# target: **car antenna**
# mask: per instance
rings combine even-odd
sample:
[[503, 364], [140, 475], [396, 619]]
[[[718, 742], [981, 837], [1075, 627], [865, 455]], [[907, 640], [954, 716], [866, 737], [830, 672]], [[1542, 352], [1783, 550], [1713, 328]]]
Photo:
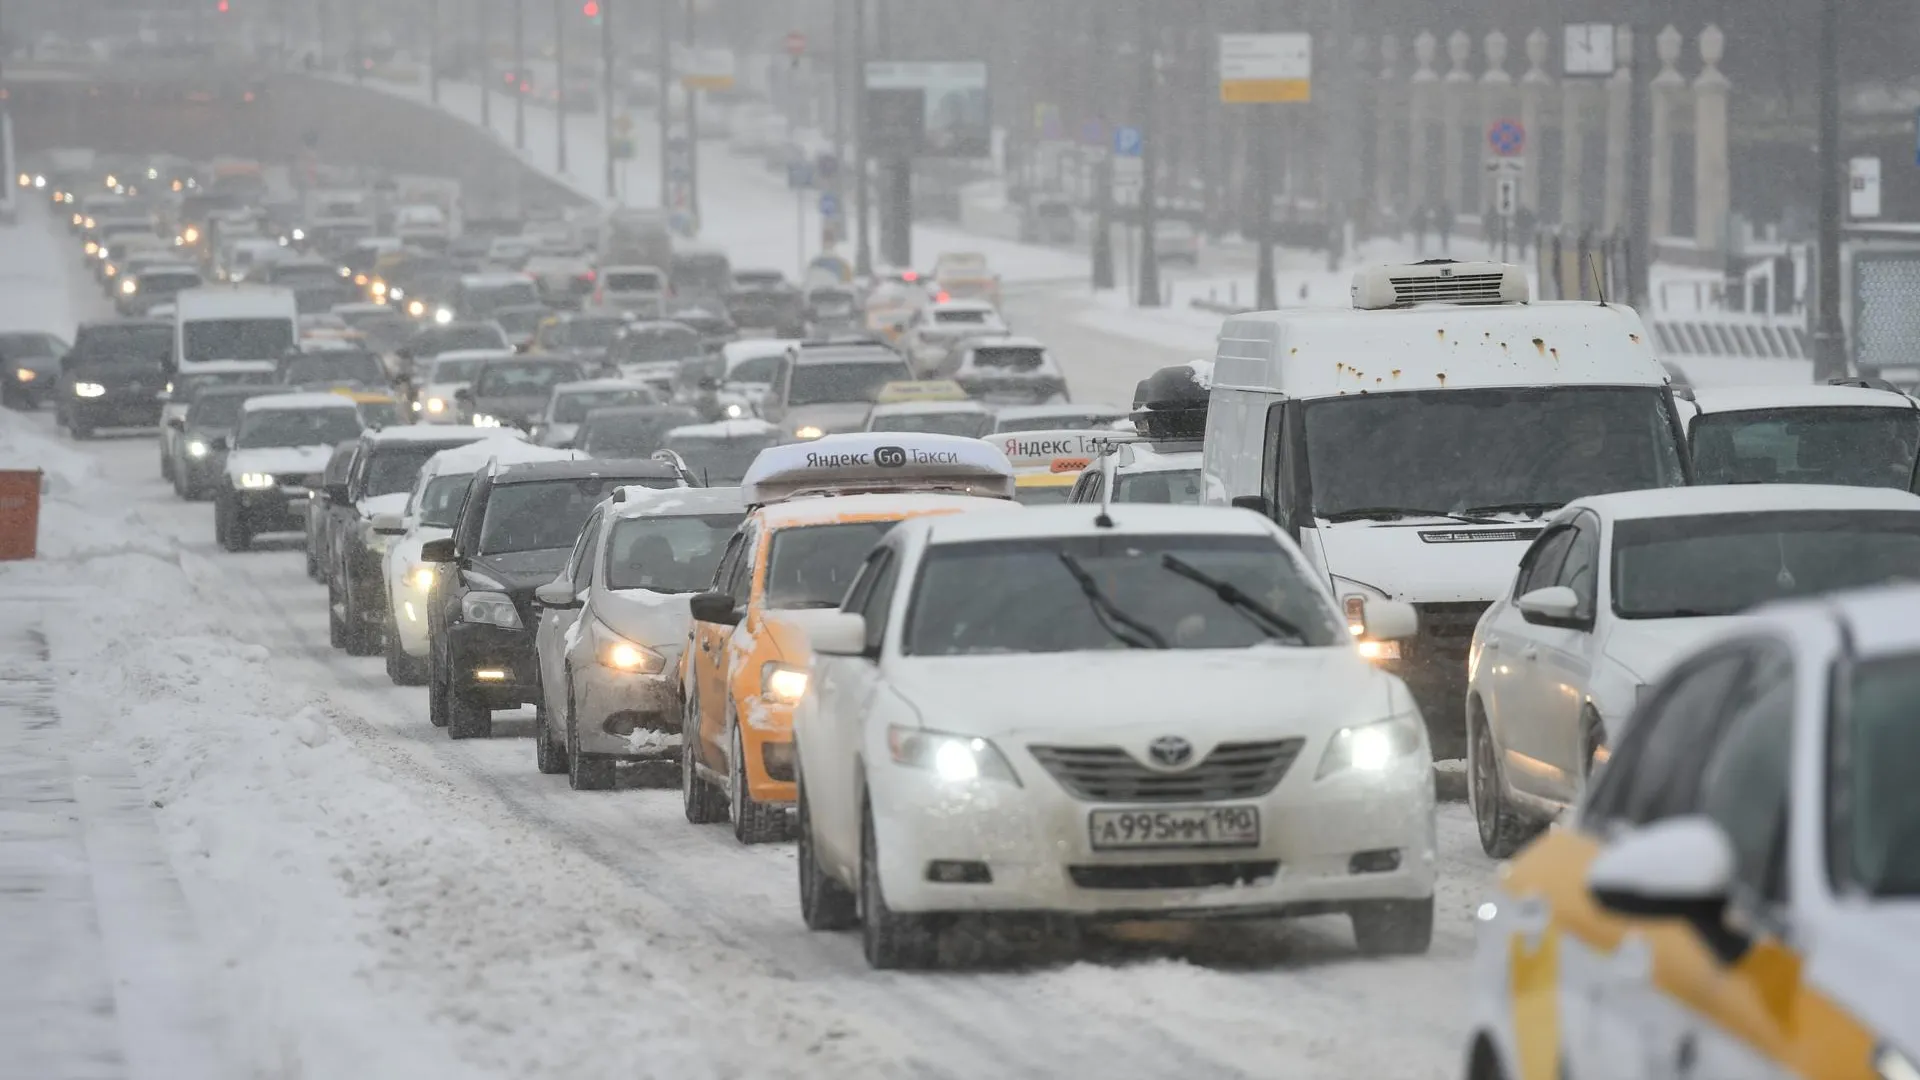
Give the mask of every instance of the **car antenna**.
[[1100, 455], [1098, 462], [1101, 472], [1101, 501], [1100, 510], [1094, 521], [1095, 527], [1109, 529], [1114, 528], [1114, 522], [1109, 513], [1113, 488], [1117, 478], [1117, 456], [1110, 444]]
[[1598, 301], [1601, 306], [1608, 306], [1608, 300], [1605, 281], [1598, 262], [1597, 253], [1588, 252], [1588, 265], [1599, 297]]

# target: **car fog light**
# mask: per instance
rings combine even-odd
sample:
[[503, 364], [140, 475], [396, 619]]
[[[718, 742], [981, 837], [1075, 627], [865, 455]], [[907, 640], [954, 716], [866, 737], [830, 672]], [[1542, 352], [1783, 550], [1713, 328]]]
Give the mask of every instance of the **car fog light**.
[[205, 457], [209, 451], [208, 445], [203, 440], [195, 439], [187, 443], [186, 449], [189, 456], [197, 459]]
[[1400, 642], [1396, 641], [1362, 641], [1357, 643], [1357, 647], [1362, 657], [1376, 661], [1397, 660], [1401, 658]]

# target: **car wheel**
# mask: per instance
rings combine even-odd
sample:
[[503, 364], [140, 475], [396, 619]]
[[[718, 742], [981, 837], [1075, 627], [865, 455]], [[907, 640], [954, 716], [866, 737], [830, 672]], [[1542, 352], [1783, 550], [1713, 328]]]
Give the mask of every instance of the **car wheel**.
[[539, 772], [548, 775], [570, 774], [568, 750], [552, 738], [551, 727], [551, 712], [543, 707], [536, 710], [534, 742], [536, 753], [536, 765]]
[[345, 624], [345, 652], [351, 656], [373, 656], [379, 651], [381, 643], [378, 636], [367, 625], [361, 606], [355, 602], [356, 593], [349, 579], [343, 586], [344, 608], [342, 619]]
[[163, 451], [159, 457], [159, 470], [161, 478], [166, 482], [173, 483], [173, 471], [169, 456]]
[[1507, 800], [1504, 779], [1498, 765], [1499, 753], [1478, 705], [1470, 705], [1469, 728], [1468, 797], [1484, 852], [1491, 857], [1501, 859], [1509, 858], [1531, 838], [1533, 828]]
[[385, 634], [385, 661], [387, 674], [392, 682], [400, 686], [421, 686], [426, 680], [423, 662], [408, 655], [401, 646], [397, 629], [390, 616]]
[[216, 504], [216, 530], [221, 536], [222, 546], [226, 551], [234, 553], [244, 552], [250, 549], [252, 539], [243, 517], [229, 499], [220, 501], [226, 505], [225, 524], [223, 530], [218, 523], [220, 502]]
[[451, 685], [450, 678], [445, 694], [448, 733], [452, 739], [490, 738], [492, 734], [492, 710], [474, 695]]
[[1419, 900], [1371, 901], [1355, 907], [1349, 914], [1359, 952], [1367, 956], [1397, 956], [1426, 954], [1433, 938], [1434, 899], [1430, 896]]
[[564, 704], [566, 715], [565, 725], [569, 783], [573, 790], [599, 791], [613, 789], [615, 780], [615, 762], [610, 758], [588, 755], [580, 751], [576, 718], [571, 701], [571, 687], [568, 686], [568, 699]]
[[804, 924], [811, 930], [830, 931], [849, 929], [857, 923], [857, 899], [852, 891], [823, 870], [817, 862], [804, 774], [800, 774], [798, 786], [796, 840], [800, 903]]
[[445, 680], [440, 673], [439, 667], [430, 652], [428, 663], [429, 719], [433, 727], [445, 728], [449, 725], [447, 696], [448, 690]]
[[756, 801], [751, 797], [746, 776], [744, 742], [737, 720], [731, 724], [729, 772], [729, 817], [737, 840], [744, 845], [782, 841], [788, 838], [787, 813], [785, 807]]
[[699, 739], [699, 716], [697, 708], [690, 694], [683, 722], [681, 765], [681, 781], [684, 811], [687, 820], [694, 824], [709, 824], [725, 820], [727, 808], [724, 798], [698, 771], [696, 746]]
[[863, 801], [862, 812], [858, 913], [862, 923], [863, 953], [873, 969], [916, 969], [934, 966], [938, 958], [938, 938], [925, 916], [897, 914], [887, 907], [879, 879], [876, 838], [870, 802]]

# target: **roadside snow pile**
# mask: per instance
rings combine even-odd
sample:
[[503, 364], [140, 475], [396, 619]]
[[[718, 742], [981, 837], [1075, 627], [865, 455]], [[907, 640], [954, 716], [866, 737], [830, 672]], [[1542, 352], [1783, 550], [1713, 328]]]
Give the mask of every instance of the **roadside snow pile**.
[[135, 516], [131, 506], [117, 502], [105, 490], [101, 471], [95, 458], [35, 431], [21, 414], [0, 411], [0, 470], [39, 470], [42, 474], [39, 547], [41, 559], [76, 558], [127, 550], [160, 551], [147, 540], [147, 532], [133, 527]]

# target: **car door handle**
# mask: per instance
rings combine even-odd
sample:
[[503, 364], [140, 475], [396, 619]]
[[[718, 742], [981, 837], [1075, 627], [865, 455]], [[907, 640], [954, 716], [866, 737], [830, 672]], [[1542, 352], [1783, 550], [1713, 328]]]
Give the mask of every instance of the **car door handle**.
[[1523, 648], [1521, 655], [1525, 659], [1530, 661], [1538, 659], [1539, 651], [1537, 646], [1530, 644]]
[[1501, 647], [1501, 641], [1496, 637], [1488, 637], [1484, 639], [1482, 646], [1483, 651], [1498, 651]]

